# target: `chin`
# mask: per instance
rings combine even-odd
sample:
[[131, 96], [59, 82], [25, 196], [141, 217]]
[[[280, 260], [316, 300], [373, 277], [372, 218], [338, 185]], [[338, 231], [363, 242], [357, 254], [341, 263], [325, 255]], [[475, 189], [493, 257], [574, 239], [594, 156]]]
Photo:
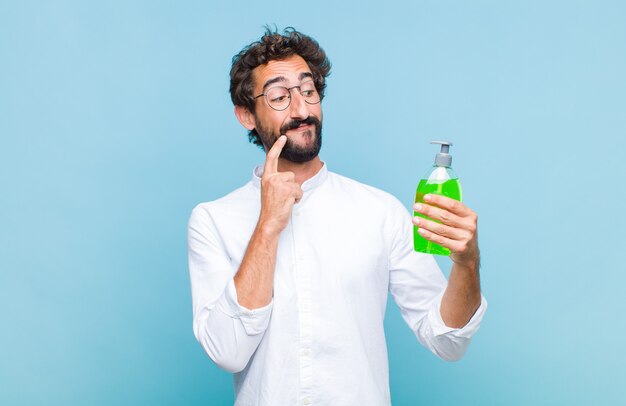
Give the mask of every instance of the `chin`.
[[296, 163], [301, 163], [308, 162], [316, 158], [319, 154], [321, 147], [321, 136], [313, 133], [305, 138], [311, 142], [306, 142], [306, 145], [300, 145], [293, 143], [288, 137], [288, 141], [281, 153], [281, 157], [289, 161]]

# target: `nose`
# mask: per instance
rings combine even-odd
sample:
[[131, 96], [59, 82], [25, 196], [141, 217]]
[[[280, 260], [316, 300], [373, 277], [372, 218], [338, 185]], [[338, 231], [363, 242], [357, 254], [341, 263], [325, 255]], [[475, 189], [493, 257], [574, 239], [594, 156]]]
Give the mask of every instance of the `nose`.
[[291, 102], [289, 107], [290, 109], [290, 117], [294, 119], [306, 119], [309, 115], [308, 106], [300, 92], [300, 88], [296, 88], [291, 90]]

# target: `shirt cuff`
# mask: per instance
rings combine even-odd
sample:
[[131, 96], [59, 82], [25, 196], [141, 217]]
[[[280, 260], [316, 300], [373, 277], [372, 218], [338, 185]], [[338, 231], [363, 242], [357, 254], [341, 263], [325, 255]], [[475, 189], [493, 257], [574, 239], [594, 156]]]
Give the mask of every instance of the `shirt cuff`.
[[251, 335], [256, 335], [264, 332], [268, 327], [273, 306], [273, 300], [267, 305], [263, 307], [251, 310], [239, 305], [236, 289], [233, 278], [228, 283], [225, 293], [225, 301], [220, 301], [218, 306], [221, 311], [232, 318], [240, 320], [245, 330], [246, 334]]
[[487, 301], [481, 293], [481, 302], [479, 307], [465, 326], [461, 328], [453, 328], [446, 326], [446, 325], [441, 316], [441, 303], [443, 296], [442, 292], [435, 300], [433, 305], [430, 310], [428, 316], [429, 320], [434, 336], [451, 335], [461, 338], [471, 338], [474, 333], [478, 330], [483, 317], [488, 305]]

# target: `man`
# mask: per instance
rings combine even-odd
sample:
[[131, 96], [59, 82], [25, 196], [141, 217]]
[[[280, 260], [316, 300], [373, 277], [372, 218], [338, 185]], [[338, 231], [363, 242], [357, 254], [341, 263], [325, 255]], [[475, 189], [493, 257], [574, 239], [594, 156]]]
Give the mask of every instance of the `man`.
[[451, 249], [453, 265], [448, 283], [431, 255], [413, 252], [411, 216], [394, 196], [329, 171], [318, 155], [322, 140], [322, 113], [321, 102], [331, 64], [315, 40], [290, 28], [281, 34], [269, 31], [258, 41], [243, 49], [233, 60], [230, 90], [237, 118], [249, 132], [250, 139], [267, 153], [264, 165], [256, 168], [251, 181], [221, 199], [196, 206], [189, 221], [189, 261], [193, 301], [193, 327], [196, 338], [216, 365], [234, 373], [236, 405], [389, 405], [388, 361], [383, 322], [389, 291], [418, 340], [441, 358], [452, 361], [462, 356], [487, 307], [480, 293], [476, 214], [459, 202], [435, 194], [416, 210], [441, 223], [413, 217], [424, 237]]

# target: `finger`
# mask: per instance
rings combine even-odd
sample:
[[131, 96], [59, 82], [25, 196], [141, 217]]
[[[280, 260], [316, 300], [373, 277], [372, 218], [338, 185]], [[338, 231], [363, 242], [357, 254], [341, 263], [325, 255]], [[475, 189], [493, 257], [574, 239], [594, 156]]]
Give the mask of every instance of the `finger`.
[[294, 172], [288, 171], [284, 172], [280, 172], [272, 174], [270, 173], [264, 173], [261, 179], [261, 185], [263, 189], [270, 188], [280, 188], [284, 184], [288, 184], [290, 183], [295, 184], [295, 176]]
[[459, 228], [464, 228], [466, 227], [465, 223], [462, 218], [456, 215], [449, 211], [433, 206], [427, 204], [417, 203], [414, 207], [415, 212], [419, 213], [431, 219], [437, 220], [446, 225]]
[[448, 238], [432, 232], [424, 228], [420, 227], [418, 230], [418, 232], [421, 236], [427, 240], [435, 243], [449, 249], [453, 253], [457, 253], [462, 251], [467, 248], [467, 244], [465, 241], [461, 241], [453, 240]]
[[295, 182], [295, 173], [291, 171], [285, 171], [287, 172], [282, 172], [278, 173], [278, 179], [285, 182]]
[[299, 203], [303, 196], [303, 192], [299, 187], [294, 193], [295, 203]]
[[281, 135], [276, 141], [272, 147], [267, 153], [265, 165], [264, 170], [264, 174], [270, 175], [278, 172], [278, 158], [286, 142], [287, 138], [285, 135]]
[[424, 196], [424, 201], [429, 204], [434, 205], [449, 211], [459, 216], [466, 216], [470, 214], [471, 210], [464, 205], [459, 201], [442, 195], [432, 194], [428, 194]]
[[413, 217], [413, 223], [420, 228], [423, 228], [433, 233], [447, 238], [453, 240], [457, 241], [468, 240], [471, 238], [471, 233], [464, 229], [447, 226], [434, 221], [418, 217]]

